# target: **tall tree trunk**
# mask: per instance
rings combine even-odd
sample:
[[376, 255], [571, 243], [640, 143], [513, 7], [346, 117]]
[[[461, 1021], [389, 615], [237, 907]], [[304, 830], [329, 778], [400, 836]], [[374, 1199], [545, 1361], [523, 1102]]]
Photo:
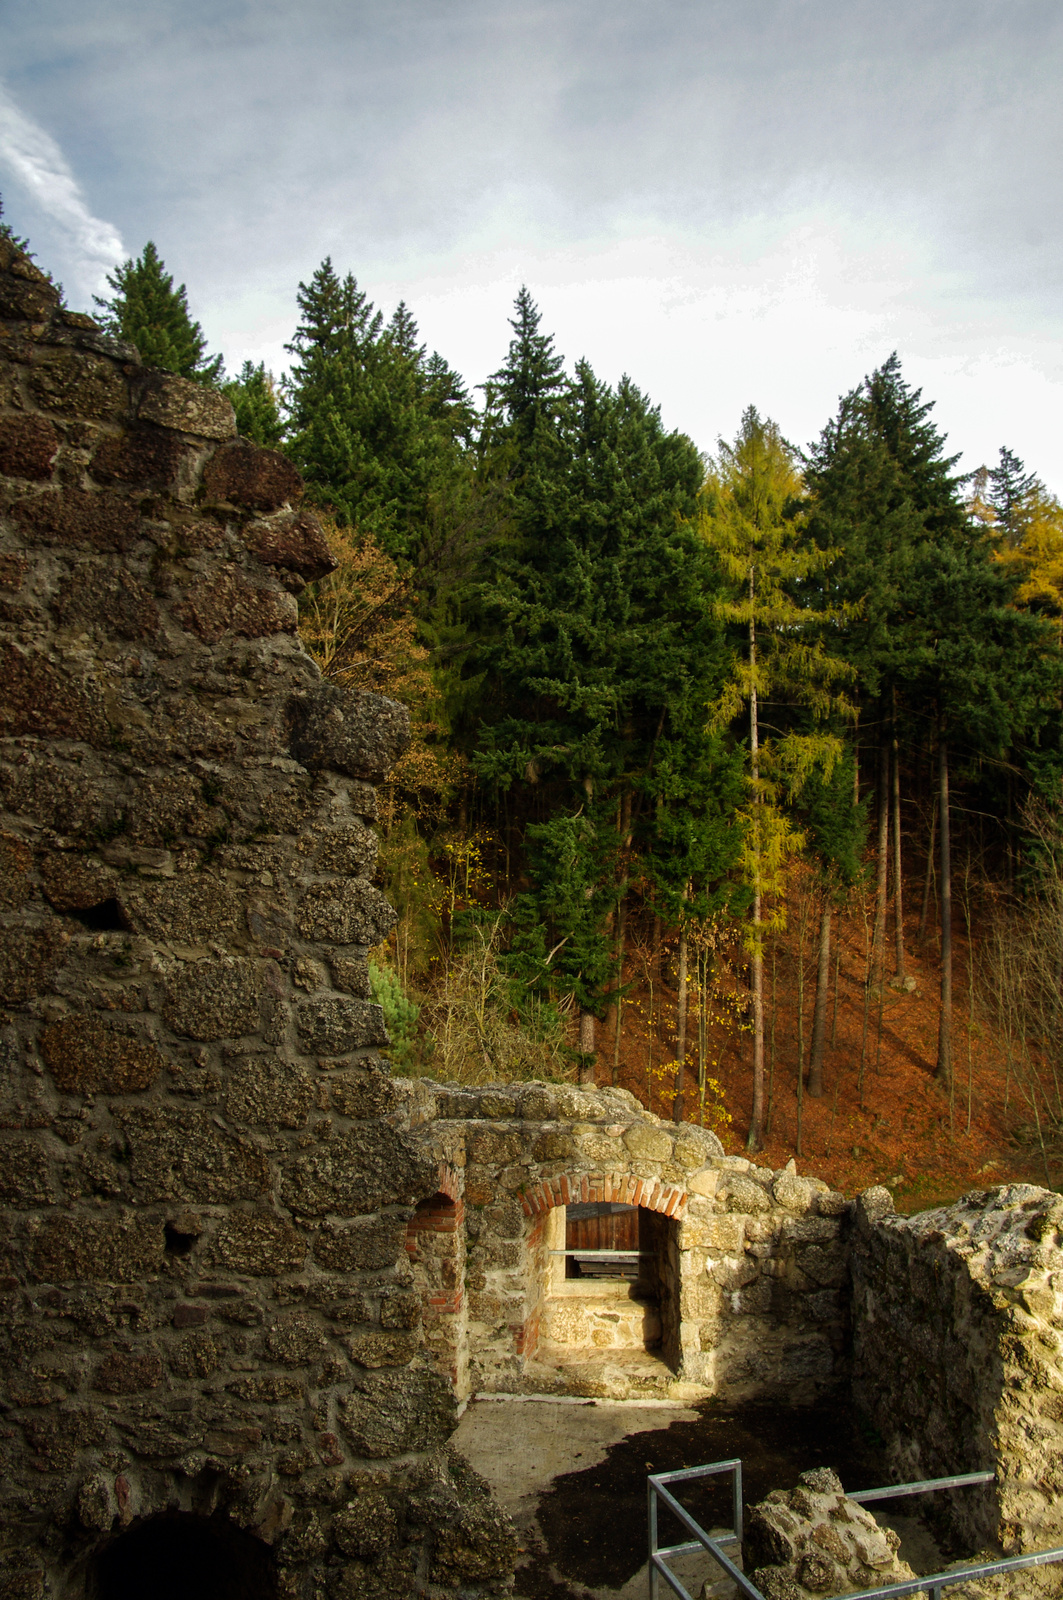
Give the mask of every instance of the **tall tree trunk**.
[[754, 895], [753, 908], [753, 923], [755, 944], [751, 960], [751, 983], [754, 1033], [753, 1098], [750, 1127], [746, 1147], [755, 1152], [762, 1148], [762, 1132], [764, 1112], [764, 1016], [763, 993], [763, 953], [760, 947], [761, 909], [761, 897], [758, 890]]
[[823, 1093], [822, 1072], [826, 1031], [826, 1022], [830, 985], [831, 923], [831, 906], [825, 891], [820, 919], [816, 996], [815, 997], [809, 1067], [808, 1092], [811, 1098], [820, 1098]]
[[899, 744], [895, 731], [892, 743], [892, 789], [893, 835], [894, 902], [895, 922], [896, 974], [899, 986], [903, 987], [906, 979], [905, 949], [903, 915], [902, 866], [902, 852], [900, 822], [900, 789]]
[[872, 950], [874, 976], [881, 988], [884, 978], [888, 879], [889, 787], [889, 742], [883, 737], [880, 745], [878, 785], [878, 835], [876, 905]]
[[[616, 1026], [617, 1014], [617, 1006], [615, 997], [608, 1002], [602, 1020], [603, 1026], [607, 1033], [613, 1032]], [[603, 919], [602, 932], [603, 942], [608, 943], [612, 941], [613, 932], [615, 924], [615, 910], [610, 910]], [[616, 948], [614, 943], [614, 960]], [[589, 899], [591, 895], [584, 896]]]
[[[659, 997], [663, 989], [663, 949], [662, 920], [659, 914], [654, 915], [652, 929], [652, 954], [654, 975]], [[664, 1039], [665, 1035], [664, 1012], [663, 1003], [659, 998], [657, 1025], [657, 1039]], [[654, 1022], [651, 1008], [650, 1027], [653, 1028]]]
[[[673, 1120], [676, 1124], [681, 1123], [683, 1116], [684, 1088], [684, 1068], [686, 1049], [688, 998], [688, 941], [685, 917], [681, 921], [679, 943], [679, 963], [676, 1020], [677, 1031], [675, 1093], [672, 1112]], [[683, 900], [688, 898], [689, 884], [684, 891]]]
[[[760, 847], [758, 838], [755, 844], [753, 868], [754, 884], [753, 909], [753, 946], [751, 958], [751, 981], [754, 1021], [754, 1048], [751, 1120], [747, 1140], [747, 1148], [754, 1151], [761, 1150], [763, 1142], [764, 1095], [764, 1034], [762, 920], [760, 884]], [[756, 642], [753, 606], [755, 595], [755, 569], [751, 564], [749, 574], [750, 610], [749, 633], [751, 769], [755, 819], [761, 802], [759, 787], [759, 736], [756, 683]]]
[[951, 1051], [952, 992], [951, 870], [947, 741], [942, 727], [939, 745], [939, 803], [941, 926], [941, 1000], [937, 1062], [934, 1076], [941, 1082], [951, 1086], [952, 1076]]
[[796, 1124], [796, 1155], [803, 1155], [803, 1104], [805, 1080], [804, 1045], [804, 1007], [806, 930], [808, 917], [808, 897], [802, 885], [798, 890], [799, 896], [797, 1028], [798, 1036], [796, 1096], [797, 1109]]
[[[614, 1086], [618, 1083], [622, 1028], [623, 998], [623, 969], [625, 953], [626, 918], [626, 892], [619, 897], [617, 912], [617, 975], [618, 991], [616, 1005], [611, 1081]], [[623, 866], [626, 867], [626, 852], [630, 849], [632, 822], [632, 797], [630, 789], [625, 789], [621, 799], [619, 815], [619, 832], [621, 848], [625, 854]]]
[[623, 996], [623, 967], [625, 951], [626, 911], [626, 899], [621, 899], [617, 919], [617, 971], [618, 991], [615, 1006], [615, 1024], [611, 1081], [615, 1087], [618, 1081], [622, 1028]]
[[919, 929], [919, 940], [921, 948], [925, 941], [934, 869], [934, 855], [938, 808], [935, 802], [931, 811], [928, 851]]
[[699, 1120], [703, 1128], [705, 1121], [705, 1099], [707, 1087], [708, 1014], [708, 991], [712, 958], [709, 948], [699, 943], [697, 956], [698, 990], [698, 1044], [699, 1062], [698, 1066]]
[[596, 1030], [596, 1018], [593, 1012], [581, 1007], [579, 1023], [579, 1083], [593, 1085], [595, 1081]]

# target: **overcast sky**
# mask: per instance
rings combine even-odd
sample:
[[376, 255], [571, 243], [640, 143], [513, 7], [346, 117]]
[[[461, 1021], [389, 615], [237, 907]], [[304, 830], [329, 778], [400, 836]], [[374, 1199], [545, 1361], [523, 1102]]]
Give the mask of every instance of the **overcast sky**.
[[1063, 495], [1063, 9], [1057, 0], [299, 0], [0, 0], [0, 185], [7, 218], [66, 287], [71, 303], [88, 309], [106, 271], [153, 239], [230, 370], [248, 356], [281, 371], [295, 320], [295, 291], [328, 253], [387, 313], [405, 297], [427, 341], [476, 384], [505, 356], [512, 295], [526, 281], [568, 362], [584, 355], [611, 382], [626, 371], [703, 450], [735, 432], [743, 405], [753, 402], [800, 445], [816, 436], [843, 393], [897, 348], [907, 377], [936, 402], [935, 419], [971, 468], [1007, 444]]

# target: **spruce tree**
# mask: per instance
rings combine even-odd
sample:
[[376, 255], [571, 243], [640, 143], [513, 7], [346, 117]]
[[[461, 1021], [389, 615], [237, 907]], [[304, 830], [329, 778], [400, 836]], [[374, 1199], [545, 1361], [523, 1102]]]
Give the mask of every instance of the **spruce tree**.
[[285, 432], [272, 374], [267, 372], [263, 362], [256, 366], [250, 361], [245, 361], [238, 378], [222, 383], [222, 391], [234, 407], [238, 434], [262, 446], [273, 447], [279, 444]]
[[114, 293], [111, 298], [93, 297], [102, 314], [100, 320], [107, 331], [135, 345], [145, 365], [161, 368], [208, 386], [215, 386], [222, 380], [222, 356], [207, 357], [206, 339], [198, 322], [192, 321], [184, 284], [175, 289], [172, 275], [167, 272], [154, 243], [149, 240], [138, 260], [129, 259], [106, 278]]
[[528, 818], [534, 880], [519, 912], [543, 929], [544, 949], [555, 953], [541, 981], [577, 997], [585, 1073], [592, 1071], [595, 1017], [601, 1015], [608, 994], [607, 961], [587, 962], [586, 949], [606, 950], [605, 921], [616, 903], [615, 865], [623, 798], [642, 786], [667, 717], [697, 677], [698, 648], [711, 660], [712, 625], [705, 592], [709, 563], [690, 522], [701, 475], [700, 459], [690, 440], [664, 431], [658, 413], [627, 378], [610, 391], [584, 362], [564, 389], [550, 339], [540, 333], [538, 312], [522, 291], [507, 365], [495, 378], [495, 445], [506, 461], [515, 540], [495, 546], [492, 575], [480, 592], [483, 639], [474, 659], [494, 714], [480, 733], [472, 761], [482, 780], [515, 791]]
[[409, 309], [402, 304], [387, 324], [350, 273], [342, 281], [327, 258], [308, 284], [300, 284], [298, 297], [301, 319], [289, 349], [297, 357], [291, 375], [288, 450], [305, 477], [311, 497], [332, 510], [342, 525], [355, 525], [371, 531], [390, 557], [416, 565], [433, 515], [433, 501], [463, 474], [464, 435], [468, 432], [470, 407], [459, 379], [436, 356], [427, 360]]
[[1009, 547], [1014, 548], [1021, 543], [1025, 520], [1023, 513], [1032, 496], [1044, 488], [1035, 474], [1025, 472], [1024, 463], [1009, 448], [1001, 446], [999, 453], [998, 465], [987, 472], [988, 488], [987, 501], [994, 515], [997, 527]]
[[[845, 600], [853, 609], [837, 645], [859, 671], [862, 728], [875, 727], [880, 751], [895, 736], [895, 722], [937, 734], [940, 876], [943, 920], [941, 1002], [937, 1076], [950, 1080], [951, 970], [949, 784], [951, 766], [979, 755], [1000, 757], [1023, 728], [1033, 727], [1043, 712], [1050, 639], [1034, 618], [1024, 617], [1011, 606], [1018, 578], [996, 561], [988, 531], [968, 514], [943, 436], [928, 417], [933, 406], [905, 382], [896, 354], [841, 402], [838, 415], [807, 454], [805, 475], [810, 494], [810, 530], [820, 545], [841, 551], [822, 590], [823, 601]], [[885, 872], [881, 869], [876, 929], [885, 927]], [[1021, 479], [1021, 464], [1009, 457], [1005, 473], [1013, 489]]]

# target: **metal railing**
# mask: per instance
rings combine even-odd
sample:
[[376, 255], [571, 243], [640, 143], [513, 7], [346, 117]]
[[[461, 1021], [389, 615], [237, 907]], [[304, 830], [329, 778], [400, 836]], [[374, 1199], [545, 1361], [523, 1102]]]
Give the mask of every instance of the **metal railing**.
[[[704, 1550], [748, 1600], [766, 1600], [761, 1591], [724, 1552], [722, 1545], [741, 1545], [743, 1529], [741, 1460], [737, 1459], [648, 1476], [649, 1567], [649, 1600], [659, 1600], [661, 1576], [680, 1600], [694, 1600], [667, 1563], [668, 1558]], [[874, 1589], [851, 1591], [840, 1600], [898, 1600], [905, 1596], [926, 1595], [931, 1600], [940, 1600], [945, 1590], [961, 1583], [996, 1574], [1063, 1561], [1063, 1546], [1019, 1556], [1007, 1557], [986, 1563], [974, 1563], [935, 1574], [903, 1580]], [[664, 1485], [722, 1474], [732, 1474], [733, 1522], [730, 1532], [709, 1535]], [[859, 1504], [995, 1481], [995, 1471], [984, 1471], [851, 1493], [847, 1497]], [[658, 1546], [658, 1506], [661, 1502], [694, 1537], [694, 1541], [663, 1547]]]

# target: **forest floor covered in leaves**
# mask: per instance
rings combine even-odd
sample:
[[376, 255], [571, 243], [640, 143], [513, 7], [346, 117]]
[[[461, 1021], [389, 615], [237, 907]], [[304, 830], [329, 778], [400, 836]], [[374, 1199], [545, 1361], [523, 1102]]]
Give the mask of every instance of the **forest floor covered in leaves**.
[[[936, 938], [910, 944], [906, 969], [917, 985], [909, 994], [890, 987], [889, 962], [880, 1010], [878, 990], [872, 992], [867, 1018], [863, 1071], [860, 1066], [865, 1025], [866, 946], [863, 925], [842, 924], [836, 1011], [833, 964], [822, 1099], [803, 1094], [798, 1128], [798, 964], [796, 935], [781, 934], [775, 953], [774, 1052], [772, 1044], [771, 959], [766, 959], [765, 1095], [769, 1107], [768, 1132], [758, 1163], [778, 1168], [795, 1156], [800, 1170], [821, 1177], [849, 1195], [876, 1183], [890, 1187], [899, 1211], [912, 1212], [950, 1201], [970, 1189], [1019, 1180], [1057, 1188], [1063, 1180], [1063, 1150], [1053, 1150], [1046, 1127], [1047, 1171], [1030, 1103], [1028, 1078], [1007, 1065], [1007, 1049], [987, 1020], [976, 993], [972, 1020], [968, 982], [968, 945], [961, 928], [954, 936], [953, 1093], [935, 1079], [940, 1003], [940, 967]], [[674, 1072], [673, 992], [664, 990], [665, 1029], [649, 1024], [646, 988], [634, 968], [624, 974], [632, 984], [623, 1013], [617, 1081], [661, 1117], [672, 1115]], [[707, 1057], [731, 1123], [715, 1123], [708, 1097], [704, 1125], [716, 1128], [729, 1152], [744, 1154], [752, 1100], [752, 1033], [732, 1025], [709, 1029]], [[693, 1020], [683, 1120], [699, 1122], [696, 1032]], [[814, 994], [815, 966], [807, 954], [804, 987], [804, 1044], [806, 1064]], [[611, 1078], [614, 1057], [614, 1036], [603, 1028], [598, 1059], [598, 1082]]]

